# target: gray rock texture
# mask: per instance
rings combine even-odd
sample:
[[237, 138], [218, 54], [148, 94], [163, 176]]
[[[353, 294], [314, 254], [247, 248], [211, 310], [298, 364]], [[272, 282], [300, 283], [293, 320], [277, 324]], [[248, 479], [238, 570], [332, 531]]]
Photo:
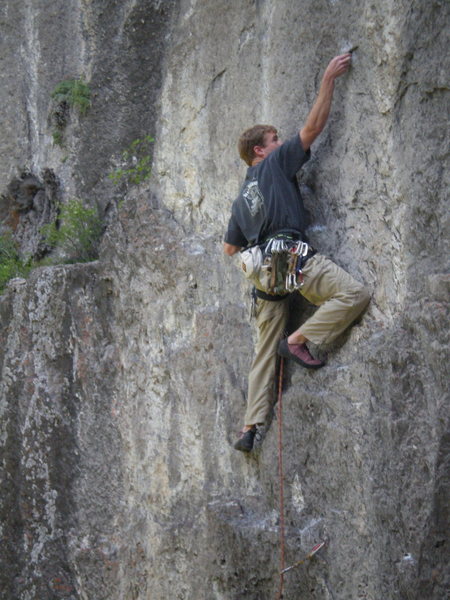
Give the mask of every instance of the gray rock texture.
[[[234, 261], [222, 255], [221, 243], [231, 204], [246, 170], [235, 151], [238, 133], [255, 122], [274, 122], [284, 137], [294, 134], [307, 116], [329, 58], [356, 45], [352, 70], [337, 82], [332, 114], [299, 181], [311, 215], [309, 234], [314, 244], [374, 291], [368, 312], [331, 350], [327, 367], [311, 374], [288, 364], [283, 402], [283, 443], [287, 565], [303, 557], [319, 539], [328, 543], [313, 560], [285, 575], [285, 600], [442, 600], [449, 595], [449, 565], [448, 224], [448, 61], [449, 3], [445, 0], [277, 0], [70, 0], [4, 0], [0, 8], [0, 99], [0, 183], [2, 220], [16, 213], [20, 244], [36, 245], [36, 231], [54, 199], [80, 198], [100, 208], [108, 224], [98, 262], [35, 269], [27, 280], [13, 279], [0, 299], [1, 529], [0, 597], [4, 600], [263, 600], [277, 598], [279, 586], [278, 422], [275, 418], [260, 449], [247, 458], [231, 448], [243, 415], [254, 334], [249, 318], [249, 291]], [[52, 143], [51, 92], [61, 80], [83, 78], [92, 90], [92, 108], [83, 116], [71, 110], [61, 147]], [[123, 149], [148, 133], [155, 137], [152, 179], [139, 185], [114, 184], [107, 175], [119, 166]], [[34, 191], [48, 208], [31, 218], [33, 204], [11, 192], [24, 173], [39, 184]], [[297, 300], [293, 317], [302, 320], [311, 308]], [[52, 172], [56, 188], [45, 184], [44, 173]]]

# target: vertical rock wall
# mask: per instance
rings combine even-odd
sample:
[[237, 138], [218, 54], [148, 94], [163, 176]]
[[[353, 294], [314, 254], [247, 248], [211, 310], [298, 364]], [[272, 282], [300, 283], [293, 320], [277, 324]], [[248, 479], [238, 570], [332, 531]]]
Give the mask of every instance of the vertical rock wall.
[[[45, 3], [35, 0], [20, 4], [6, 1], [0, 11], [2, 30], [2, 101], [5, 108], [0, 137], [0, 169], [3, 188], [24, 169], [38, 176], [45, 168], [54, 170], [63, 197], [78, 195], [111, 212], [98, 263], [37, 269], [27, 282], [15, 281], [0, 301], [1, 323], [2, 500], [1, 591], [3, 599], [178, 599], [263, 600], [276, 597], [278, 586], [278, 491], [276, 426], [271, 427], [260, 451], [246, 458], [230, 448], [243, 415], [253, 333], [248, 318], [248, 291], [234, 263], [221, 255], [221, 241], [231, 204], [245, 171], [234, 147], [240, 131], [255, 122], [273, 122], [286, 138], [301, 126], [315, 97], [324, 68], [333, 55], [357, 44], [351, 71], [338, 81], [331, 119], [299, 181], [311, 214], [310, 235], [315, 245], [372, 288], [374, 297], [366, 316], [334, 348], [326, 368], [314, 374], [289, 367], [284, 402], [284, 439], [287, 563], [300, 559], [320, 538], [329, 542], [318, 558], [286, 576], [286, 599], [442, 600], [448, 591], [448, 337], [447, 213], [444, 201], [448, 182], [446, 128], [448, 109], [448, 5], [445, 1], [345, 2], [339, 0], [214, 2], [141, 0]], [[61, 79], [83, 75], [93, 90], [92, 107], [84, 119], [71, 114], [65, 149], [52, 146], [48, 95]], [[157, 137], [151, 184], [116, 189], [106, 177], [129, 142], [149, 132]], [[310, 309], [300, 302], [294, 312], [299, 320]]]

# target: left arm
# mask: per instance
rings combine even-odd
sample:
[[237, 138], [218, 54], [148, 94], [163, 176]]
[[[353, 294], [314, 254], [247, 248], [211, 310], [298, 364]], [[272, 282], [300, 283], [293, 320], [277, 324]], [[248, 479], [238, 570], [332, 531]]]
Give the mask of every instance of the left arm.
[[233, 256], [235, 254], [240, 251], [241, 247], [237, 246], [224, 242], [224, 250], [225, 254], [229, 256]]

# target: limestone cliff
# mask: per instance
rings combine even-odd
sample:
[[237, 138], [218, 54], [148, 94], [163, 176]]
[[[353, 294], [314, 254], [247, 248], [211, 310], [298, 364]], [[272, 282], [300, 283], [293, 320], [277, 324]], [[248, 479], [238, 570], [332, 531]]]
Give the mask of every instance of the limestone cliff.
[[[247, 458], [230, 446], [242, 421], [252, 344], [248, 289], [233, 261], [222, 256], [221, 243], [231, 204], [246, 169], [235, 152], [238, 133], [255, 122], [273, 122], [285, 137], [294, 133], [306, 118], [329, 58], [355, 45], [352, 70], [338, 81], [331, 116], [299, 181], [311, 214], [309, 233], [313, 243], [373, 290], [373, 301], [363, 318], [331, 352], [327, 367], [313, 374], [290, 366], [284, 400], [284, 441], [287, 563], [300, 559], [320, 538], [329, 541], [316, 559], [286, 575], [284, 598], [291, 600], [444, 600], [449, 591], [448, 263], [448, 59], [449, 3], [445, 0], [276, 0], [53, 0], [4, 0], [0, 8], [0, 95], [2, 106], [0, 145], [1, 220], [16, 227], [22, 245], [52, 213], [53, 200], [77, 197], [99, 207], [107, 225], [97, 262], [36, 268], [27, 280], [14, 279], [1, 298], [1, 544], [0, 595], [3, 600], [242, 600], [275, 599], [278, 588], [278, 520], [277, 427], [271, 427], [259, 452]], [[80, 77], [91, 86], [91, 107], [83, 116], [72, 110], [66, 115], [63, 144], [54, 143], [51, 93], [59, 82]], [[108, 176], [119, 164], [122, 151], [143, 135], [154, 135], [153, 177], [140, 184], [114, 184]], [[31, 200], [22, 195], [22, 183], [34, 177]], [[310, 308], [300, 303], [298, 317]]]

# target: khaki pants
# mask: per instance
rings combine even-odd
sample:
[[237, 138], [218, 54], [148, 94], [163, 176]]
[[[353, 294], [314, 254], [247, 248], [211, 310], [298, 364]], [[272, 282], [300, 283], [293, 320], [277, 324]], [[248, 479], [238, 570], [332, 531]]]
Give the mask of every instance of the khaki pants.
[[[299, 331], [309, 340], [317, 345], [330, 343], [337, 337], [357, 318], [367, 305], [370, 299], [370, 294], [363, 286], [330, 260], [318, 253], [309, 259], [303, 270], [304, 284], [300, 292], [308, 301], [320, 308], [301, 326]], [[280, 301], [269, 301], [258, 299], [256, 320], [258, 331], [258, 339], [255, 350], [255, 356], [250, 370], [248, 388], [248, 403], [244, 424], [264, 423], [274, 401], [274, 382], [278, 344], [282, 336], [288, 317], [288, 299]]]

